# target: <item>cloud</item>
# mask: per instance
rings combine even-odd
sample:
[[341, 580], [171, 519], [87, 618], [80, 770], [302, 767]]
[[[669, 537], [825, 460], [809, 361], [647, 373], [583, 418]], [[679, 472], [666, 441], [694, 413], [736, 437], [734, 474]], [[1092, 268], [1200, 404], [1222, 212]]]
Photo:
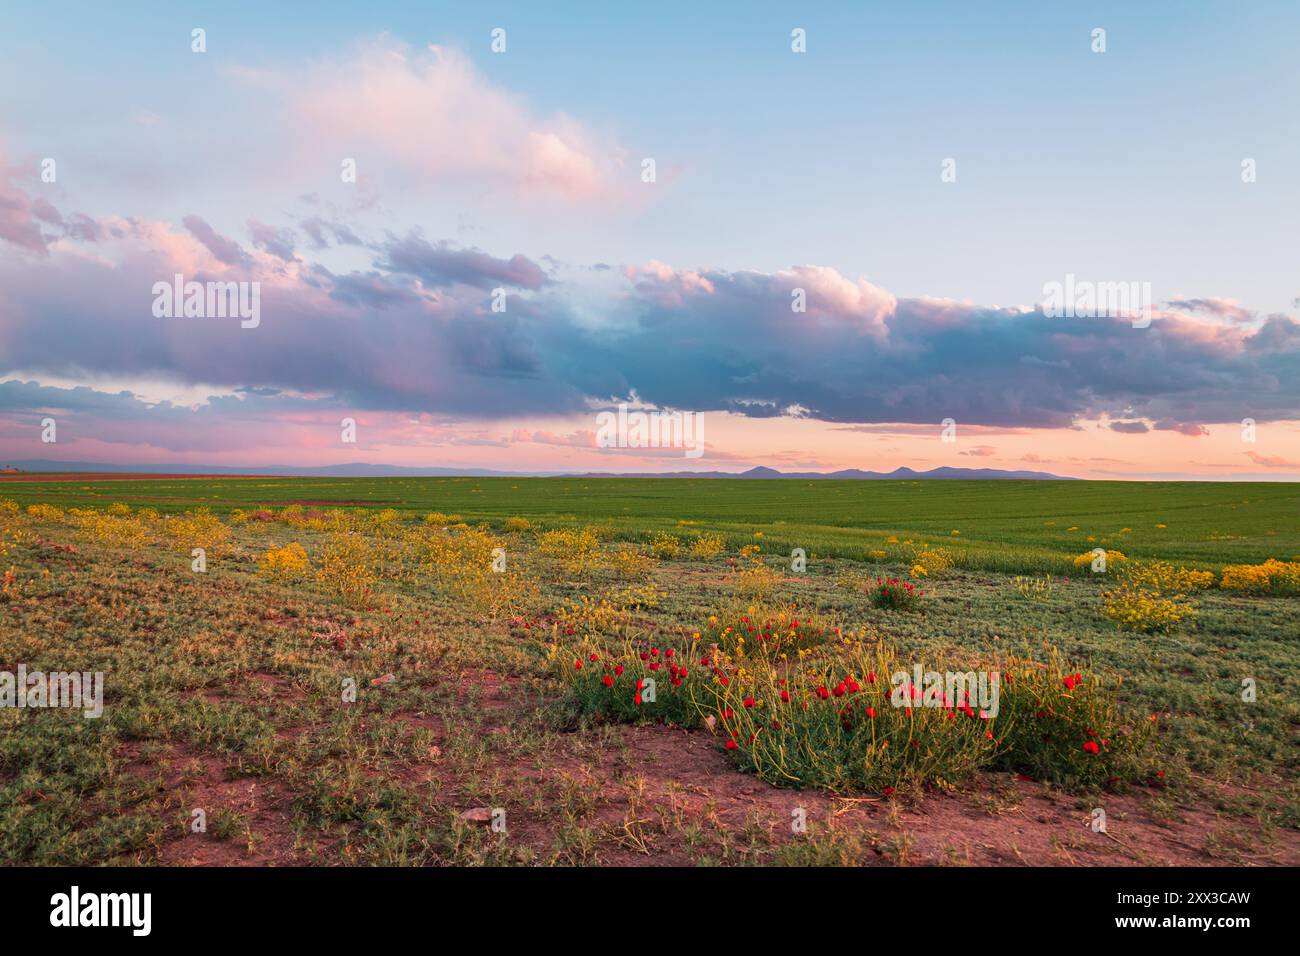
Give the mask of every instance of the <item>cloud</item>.
[[633, 178], [623, 170], [624, 150], [564, 115], [542, 116], [532, 111], [519, 97], [483, 78], [467, 58], [454, 49], [433, 45], [417, 51], [385, 34], [367, 41], [347, 55], [276, 69], [234, 68], [229, 74], [276, 98], [295, 142], [308, 146], [312, 154], [356, 158], [360, 170], [381, 162], [408, 173], [412, 182], [453, 187], [470, 184], [519, 197], [547, 197], [586, 202], [607, 200], [630, 187]]
[[30, 168], [11, 165], [0, 143], [0, 241], [39, 256], [48, 255], [51, 245], [61, 238], [68, 238], [82, 242], [96, 242], [103, 236], [102, 224], [81, 213], [62, 214], [47, 198], [34, 197], [15, 184], [15, 180], [30, 182], [35, 189], [42, 185], [34, 166]]
[[1243, 453], [1256, 465], [1268, 468], [1293, 468], [1300, 469], [1300, 461], [1287, 460], [1279, 456], [1269, 456], [1250, 451]]
[[292, 230], [285, 228], [278, 228], [264, 224], [255, 219], [249, 219], [248, 225], [255, 247], [262, 249], [286, 262], [291, 262], [295, 260], [294, 249], [296, 240]]
[[597, 447], [597, 433], [589, 430], [578, 430], [568, 434], [558, 434], [550, 431], [540, 430], [514, 429], [511, 434], [510, 441], [517, 443], [535, 443], [555, 446], [593, 449]]
[[[949, 299], [897, 297], [867, 280], [811, 264], [771, 273], [675, 267], [658, 261], [598, 273], [579, 266], [543, 268], [546, 255], [499, 254], [410, 233], [348, 248], [349, 257], [371, 257], [368, 265], [343, 272], [304, 259], [292, 227], [248, 217], [252, 245], [246, 248], [191, 213], [183, 227], [121, 216], [95, 220], [94, 254], [64, 226], [57, 245], [36, 241], [27, 255], [0, 257], [0, 369], [76, 380], [96, 376], [314, 395], [343, 407], [458, 416], [475, 420], [588, 414], [595, 404], [629, 400], [681, 410], [726, 411], [752, 418], [795, 417], [903, 434], [954, 418], [962, 429], [997, 431], [1067, 427], [1101, 419], [1118, 432], [1172, 431], [1204, 435], [1206, 423], [1294, 419], [1300, 406], [1300, 323], [1280, 314], [1250, 328], [1157, 311], [1149, 329], [1111, 318], [1051, 319], [1036, 311], [982, 307]], [[156, 319], [151, 313], [151, 285], [177, 274], [260, 282], [262, 322], [255, 331], [215, 319]], [[70, 221], [57, 207], [28, 203], [23, 214], [38, 224]], [[347, 224], [320, 220], [319, 239], [337, 242]], [[488, 289], [510, 288], [505, 313], [492, 312]]]
[[383, 267], [389, 271], [417, 276], [426, 286], [433, 287], [460, 283], [486, 289], [502, 285], [534, 290], [541, 288], [548, 280], [537, 264], [521, 254], [507, 260], [495, 258], [477, 249], [456, 248], [446, 241], [432, 245], [414, 234], [404, 238], [390, 241], [384, 249]]
[[1252, 321], [1257, 313], [1239, 306], [1233, 299], [1212, 298], [1186, 298], [1170, 300], [1167, 304], [1170, 308], [1210, 314], [1234, 322], [1242, 323]]
[[248, 258], [238, 243], [219, 234], [200, 216], [191, 214], [184, 217], [182, 223], [191, 234], [219, 261], [227, 265], [235, 266], [247, 264]]
[[1109, 423], [1107, 427], [1116, 432], [1128, 434], [1144, 434], [1151, 430], [1148, 425], [1143, 421], [1139, 420], [1131, 421], [1114, 421]]
[[1208, 428], [1201, 424], [1163, 420], [1154, 424], [1153, 429], [1157, 431], [1174, 431], [1190, 437], [1201, 437], [1209, 434]]
[[343, 223], [328, 221], [320, 217], [309, 217], [299, 221], [299, 225], [312, 241], [314, 246], [318, 250], [328, 248], [332, 242], [337, 245], [362, 245], [361, 239], [357, 237], [350, 227]]

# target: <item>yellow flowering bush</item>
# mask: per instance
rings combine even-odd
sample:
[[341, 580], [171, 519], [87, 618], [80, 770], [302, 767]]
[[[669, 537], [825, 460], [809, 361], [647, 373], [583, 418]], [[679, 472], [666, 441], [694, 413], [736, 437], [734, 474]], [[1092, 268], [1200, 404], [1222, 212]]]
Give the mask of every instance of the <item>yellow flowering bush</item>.
[[301, 544], [296, 541], [282, 547], [271, 547], [259, 559], [259, 569], [265, 574], [273, 578], [294, 579], [308, 576], [311, 571], [311, 564], [307, 553]]
[[594, 566], [601, 552], [600, 540], [595, 532], [589, 528], [581, 529], [561, 529], [544, 532], [538, 539], [538, 550], [546, 559], [555, 563], [571, 574], [585, 574]]
[[73, 509], [68, 512], [68, 519], [76, 526], [80, 538], [111, 547], [120, 547], [134, 550], [144, 546], [150, 539], [149, 531], [145, 523], [136, 517], [123, 517], [93, 510]]
[[953, 568], [954, 562], [952, 554], [943, 548], [929, 548], [924, 546], [916, 550], [913, 559], [914, 569], [912, 574], [916, 577], [915, 568], [919, 567], [924, 575], [929, 576], [939, 575]]
[[202, 548], [208, 551], [216, 551], [222, 549], [230, 540], [233, 532], [205, 506], [187, 514], [168, 517], [164, 530], [174, 547], [188, 551], [195, 548]]
[[391, 538], [399, 536], [402, 530], [402, 514], [396, 510], [389, 507], [376, 512], [370, 513], [367, 517], [370, 532], [378, 537]]
[[515, 516], [506, 519], [504, 523], [504, 530], [508, 532], [525, 532], [531, 529], [531, 522], [527, 518]]
[[726, 551], [726, 542], [722, 535], [709, 533], [699, 533], [690, 541], [689, 553], [691, 558], [699, 560], [708, 560], [718, 557]]
[[1103, 593], [1103, 614], [1125, 629], [1143, 632], [1158, 632], [1171, 630], [1184, 620], [1196, 616], [1196, 604], [1181, 594], [1167, 596], [1157, 591], [1122, 583], [1120, 586]]
[[1121, 571], [1121, 579], [1136, 587], [1145, 588], [1167, 594], [1187, 594], [1215, 586], [1215, 575], [1209, 571], [1200, 571], [1179, 566], [1175, 566], [1168, 562], [1158, 561], [1140, 561], [1129, 564]]
[[683, 549], [682, 541], [676, 536], [662, 532], [658, 532], [653, 535], [650, 542], [651, 553], [657, 558], [668, 560], [672, 560], [681, 556]]
[[378, 582], [375, 570], [376, 558], [367, 540], [358, 534], [347, 532], [335, 532], [328, 539], [322, 554], [320, 567], [316, 574], [318, 581], [335, 591], [352, 603], [360, 604], [368, 600]]
[[570, 602], [558, 612], [555, 630], [557, 637], [593, 640], [624, 636], [632, 619], [631, 609], [608, 596], [603, 597], [597, 600], [585, 596]]
[[426, 530], [420, 542], [421, 566], [454, 601], [471, 612], [494, 618], [503, 613], [516, 613], [536, 594], [536, 584], [516, 566], [505, 546], [506, 542], [482, 528], [463, 528]]
[[741, 556], [746, 562], [735, 577], [734, 586], [736, 593], [745, 598], [759, 600], [764, 599], [770, 595], [782, 578], [780, 574], [765, 564], [761, 558], [759, 545], [745, 545], [741, 551]]
[[56, 522], [60, 522], [64, 519], [64, 515], [63, 511], [55, 506], [43, 503], [29, 505], [26, 510], [27, 515], [38, 520]]
[[637, 547], [627, 549], [614, 549], [608, 552], [608, 568], [618, 577], [622, 579], [634, 579], [642, 577], [648, 574], [654, 563], [652, 556]]
[[[1111, 550], [1099, 548], [1095, 550], [1104, 550], [1107, 570], [1128, 560], [1125, 554], [1117, 550]], [[1073, 559], [1073, 567], [1080, 568], [1090, 567], [1092, 563], [1098, 556], [1091, 550], [1079, 555]]]
[[448, 515], [438, 512], [434, 512], [426, 515], [424, 519], [425, 524], [438, 527], [444, 527], [456, 525], [463, 523], [463, 518], [458, 515]]
[[1252, 593], [1293, 594], [1300, 593], [1300, 562], [1285, 562], [1274, 559], [1270, 559], [1257, 565], [1229, 565], [1224, 567], [1222, 579], [1219, 586], [1224, 590], [1242, 591]]

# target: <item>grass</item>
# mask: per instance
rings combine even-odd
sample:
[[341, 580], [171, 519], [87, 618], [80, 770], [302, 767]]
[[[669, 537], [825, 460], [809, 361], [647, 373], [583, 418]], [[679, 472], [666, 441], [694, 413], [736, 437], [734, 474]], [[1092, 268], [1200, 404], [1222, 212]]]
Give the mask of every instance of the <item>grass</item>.
[[[1173, 802], [1173, 817], [1207, 805], [1259, 836], [1296, 827], [1294, 728], [1300, 720], [1295, 596], [1198, 590], [1198, 615], [1159, 635], [1128, 633], [1101, 613], [1110, 580], [1073, 567], [1088, 534], [1130, 556], [1212, 569], [1297, 554], [1294, 486], [971, 482], [803, 482], [468, 479], [80, 481], [0, 484], [0, 499], [57, 504], [63, 516], [0, 509], [0, 568], [14, 572], [0, 603], [0, 668], [104, 670], [105, 717], [90, 721], [63, 710], [0, 710], [0, 856], [15, 862], [79, 864], [241, 860], [413, 864], [628, 862], [649, 852], [685, 863], [849, 861], [866, 844], [897, 863], [914, 851], [907, 836], [811, 823], [812, 840], [796, 844], [711, 818], [707, 803], [656, 784], [643, 750], [680, 737], [721, 750], [725, 734], [650, 727], [642, 740], [574, 705], [550, 649], [567, 638], [690, 647], [695, 633], [719, 637], [709, 617], [730, 620], [753, 606], [789, 609], [817, 626], [946, 670], [998, 659], [1049, 660], [1104, 678], [1125, 713], [1160, 717], [1155, 766], [1165, 774], [1150, 801]], [[858, 583], [881, 575], [917, 580], [925, 598], [910, 612], [875, 606]], [[511, 837], [460, 819], [469, 807], [506, 807]], [[920, 543], [956, 556], [921, 579], [912, 574]], [[233, 522], [272, 502], [303, 501], [302, 510]], [[191, 548], [211, 545], [206, 574], [192, 571]], [[790, 571], [788, 547], [808, 549], [806, 573]], [[697, 534], [721, 535], [725, 549], [688, 547]], [[192, 809], [207, 812], [208, 834], [188, 834]], [[168, 519], [204, 506], [226, 521]], [[500, 545], [509, 573], [482, 572]], [[104, 514], [79, 520], [66, 511], [89, 504]], [[1259, 698], [1243, 703], [1242, 680], [1253, 681]], [[342, 702], [348, 680], [356, 686], [356, 703]], [[443, 530], [461, 519], [487, 528]], [[340, 508], [311, 502], [369, 501]]]
[[216, 513], [319, 502], [391, 509], [421, 515], [438, 512], [501, 526], [517, 516], [549, 528], [602, 523], [619, 538], [649, 542], [657, 531], [712, 531], [723, 534], [733, 550], [763, 531], [767, 553], [802, 547], [812, 556], [865, 559], [891, 537], [945, 544], [975, 568], [1029, 574], [1098, 547], [1117, 549], [1132, 557], [1160, 558], [1200, 567], [1300, 556], [1300, 486], [1285, 483], [1099, 482], [1073, 481], [970, 481], [521, 478], [256, 478], [88, 480], [80, 477], [68, 481], [0, 482], [3, 496], [20, 502], [95, 507], [114, 502], [171, 511], [209, 507]]

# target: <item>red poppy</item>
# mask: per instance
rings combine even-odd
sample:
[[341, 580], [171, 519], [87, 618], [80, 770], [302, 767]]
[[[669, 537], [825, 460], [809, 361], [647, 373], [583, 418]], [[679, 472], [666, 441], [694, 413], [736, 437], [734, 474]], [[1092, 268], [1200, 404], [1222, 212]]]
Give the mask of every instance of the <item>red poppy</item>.
[[1094, 741], [1089, 740], [1083, 744], [1083, 750], [1090, 754], [1098, 754], [1100, 749], [1098, 744]]
[[737, 743], [734, 739], [730, 739], [726, 741], [726, 748], [728, 751], [737, 749]]

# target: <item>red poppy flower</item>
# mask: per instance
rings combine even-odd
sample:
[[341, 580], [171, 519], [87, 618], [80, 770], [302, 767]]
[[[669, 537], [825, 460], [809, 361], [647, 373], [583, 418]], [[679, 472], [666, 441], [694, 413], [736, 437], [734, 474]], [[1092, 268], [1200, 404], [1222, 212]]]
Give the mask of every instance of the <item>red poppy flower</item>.
[[738, 747], [737, 743], [734, 739], [730, 739], [726, 741], [726, 749], [730, 751], [730, 750], [734, 750]]
[[1089, 740], [1083, 744], [1083, 750], [1090, 754], [1098, 754], [1100, 749], [1098, 744], [1094, 741]]

